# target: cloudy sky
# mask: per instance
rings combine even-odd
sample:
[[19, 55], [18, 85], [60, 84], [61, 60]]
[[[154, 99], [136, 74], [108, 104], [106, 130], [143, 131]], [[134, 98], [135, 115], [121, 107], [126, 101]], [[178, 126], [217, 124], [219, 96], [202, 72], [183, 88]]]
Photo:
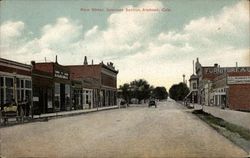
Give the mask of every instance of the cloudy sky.
[[[182, 73], [189, 77], [192, 73], [192, 61], [198, 57], [202, 65], [212, 65], [217, 62], [222, 66], [235, 66], [235, 62], [239, 62], [239, 66], [250, 66], [250, 52], [249, 45], [250, 41], [249, 32], [249, 0], [243, 0], [164, 0], [160, 1], [154, 0], [125, 0], [121, 1], [109, 0], [96, 0], [92, 1], [88, 0], [38, 0], [34, 1], [28, 0], [4, 0], [0, 2], [0, 57], [25, 63], [30, 63], [31, 59], [40, 62], [44, 61], [46, 56], [46, 61], [54, 61], [57, 54], [60, 64], [83, 64], [84, 55], [88, 57], [90, 63], [92, 58], [95, 63], [112, 61], [119, 70], [118, 81], [118, 85], [131, 81], [135, 79], [144, 78], [151, 84], [155, 86], [166, 86], [168, 90], [172, 84], [182, 81]], [[92, 8], [98, 9], [100, 11], [93, 11]], [[116, 11], [119, 9], [124, 11]]]

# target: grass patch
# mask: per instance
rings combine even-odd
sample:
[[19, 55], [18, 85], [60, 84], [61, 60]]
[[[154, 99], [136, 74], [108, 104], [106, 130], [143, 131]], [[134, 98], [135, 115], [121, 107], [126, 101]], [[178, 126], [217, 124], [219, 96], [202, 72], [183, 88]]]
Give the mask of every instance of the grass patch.
[[250, 141], [250, 130], [249, 130], [245, 128], [228, 122], [220, 118], [214, 116], [201, 110], [194, 110], [192, 113], [196, 115], [201, 119], [206, 122], [210, 125], [217, 130], [218, 130], [218, 127], [215, 126], [217, 126], [222, 127], [234, 133], [238, 133], [241, 137], [248, 141]]

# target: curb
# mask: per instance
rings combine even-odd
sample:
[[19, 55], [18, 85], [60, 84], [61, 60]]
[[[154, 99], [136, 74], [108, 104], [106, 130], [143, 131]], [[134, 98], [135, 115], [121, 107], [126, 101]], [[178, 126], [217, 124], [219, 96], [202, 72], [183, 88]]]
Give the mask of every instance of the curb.
[[13, 126], [22, 125], [30, 123], [39, 122], [48, 122], [50, 120], [60, 118], [69, 117], [85, 114], [98, 112], [103, 111], [111, 110], [115, 109], [119, 109], [119, 107], [117, 106], [115, 107], [113, 107], [105, 109], [101, 109], [90, 111], [84, 111], [76, 113], [62, 114], [60, 114], [52, 116], [47, 116], [35, 118], [28, 120], [27, 120], [24, 122], [20, 123], [16, 122], [12, 123], [9, 123], [5, 125], [0, 125], [0, 129], [3, 128], [11, 127]]

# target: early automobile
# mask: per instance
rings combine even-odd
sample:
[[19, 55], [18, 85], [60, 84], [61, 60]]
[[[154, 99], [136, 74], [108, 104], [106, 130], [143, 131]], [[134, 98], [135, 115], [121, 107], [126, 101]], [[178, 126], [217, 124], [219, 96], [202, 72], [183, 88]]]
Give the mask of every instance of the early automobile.
[[157, 105], [155, 100], [150, 100], [148, 104], [148, 107], [155, 106], [156, 109], [157, 107]]

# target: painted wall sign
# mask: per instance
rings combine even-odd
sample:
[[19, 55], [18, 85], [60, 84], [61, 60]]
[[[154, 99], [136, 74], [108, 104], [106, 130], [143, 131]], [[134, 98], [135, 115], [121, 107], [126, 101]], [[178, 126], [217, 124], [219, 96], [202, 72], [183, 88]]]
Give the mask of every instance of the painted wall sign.
[[250, 76], [228, 76], [227, 83], [230, 84], [250, 84]]
[[236, 67], [222, 68], [217, 68], [211, 67], [213, 68], [204, 68], [204, 73], [207, 74], [222, 74], [228, 72], [250, 72], [250, 67], [238, 67], [236, 70]]
[[56, 70], [55, 69], [55, 73], [54, 76], [58, 78], [67, 79], [69, 79], [69, 73]]

